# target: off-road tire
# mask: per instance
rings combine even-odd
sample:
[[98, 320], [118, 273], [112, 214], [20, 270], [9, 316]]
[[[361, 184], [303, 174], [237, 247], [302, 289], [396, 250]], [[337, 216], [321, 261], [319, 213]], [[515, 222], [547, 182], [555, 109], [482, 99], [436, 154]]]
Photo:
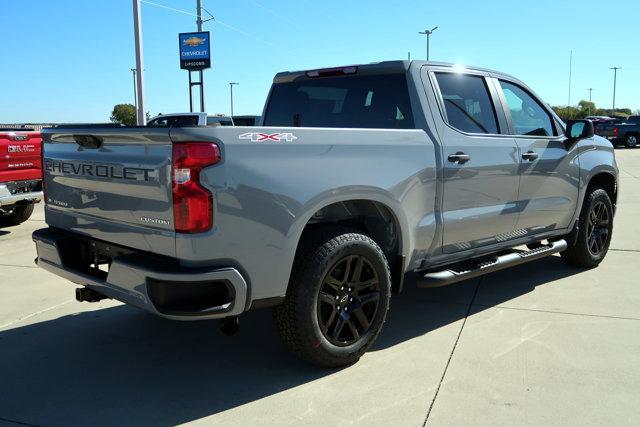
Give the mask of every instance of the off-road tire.
[[[301, 359], [321, 367], [334, 368], [352, 364], [357, 361], [371, 346], [377, 338], [386, 319], [391, 293], [391, 281], [389, 265], [383, 252], [376, 242], [369, 237], [355, 230], [341, 227], [331, 227], [314, 231], [304, 238], [297, 252], [291, 277], [284, 303], [273, 310], [273, 315], [278, 332], [287, 347]], [[327, 277], [345, 258], [350, 259], [365, 259], [369, 272], [377, 275], [379, 299], [368, 329], [361, 334], [352, 344], [340, 346], [332, 343], [321, 328], [319, 294], [327, 285]]]
[[17, 205], [10, 210], [9, 213], [4, 214], [0, 212], [0, 228], [5, 227], [15, 226], [20, 224], [28, 220], [32, 214], [34, 209], [33, 203], [25, 205]]
[[[612, 203], [607, 192], [600, 188], [588, 189], [584, 200], [579, 219], [579, 226], [577, 238], [574, 245], [570, 247], [561, 253], [562, 258], [568, 263], [574, 266], [586, 268], [592, 268], [598, 266], [607, 254], [611, 240], [613, 228], [613, 208]], [[589, 219], [595, 206], [603, 204], [608, 218], [606, 241], [601, 245], [601, 249], [595, 253], [589, 249], [591, 235], [590, 234]]]

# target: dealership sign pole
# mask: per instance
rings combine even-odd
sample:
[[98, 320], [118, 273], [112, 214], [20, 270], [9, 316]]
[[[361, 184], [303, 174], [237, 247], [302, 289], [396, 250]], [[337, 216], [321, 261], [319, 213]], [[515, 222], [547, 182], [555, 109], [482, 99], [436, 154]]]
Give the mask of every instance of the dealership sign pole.
[[[193, 101], [192, 92], [193, 86], [200, 86], [200, 111], [205, 112], [204, 98], [203, 70], [211, 67], [210, 50], [210, 32], [196, 32], [194, 33], [179, 33], [180, 68], [188, 71], [189, 75], [189, 87], [190, 111], [193, 112]], [[199, 71], [199, 81], [192, 81], [192, 71]]]

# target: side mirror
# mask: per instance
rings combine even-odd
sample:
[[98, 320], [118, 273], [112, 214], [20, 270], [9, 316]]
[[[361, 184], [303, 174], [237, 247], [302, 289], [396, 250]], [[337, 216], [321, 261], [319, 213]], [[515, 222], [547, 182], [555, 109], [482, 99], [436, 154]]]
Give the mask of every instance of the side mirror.
[[565, 135], [567, 139], [573, 142], [576, 142], [580, 140], [590, 138], [594, 136], [594, 126], [592, 121], [588, 120], [568, 120], [566, 127]]

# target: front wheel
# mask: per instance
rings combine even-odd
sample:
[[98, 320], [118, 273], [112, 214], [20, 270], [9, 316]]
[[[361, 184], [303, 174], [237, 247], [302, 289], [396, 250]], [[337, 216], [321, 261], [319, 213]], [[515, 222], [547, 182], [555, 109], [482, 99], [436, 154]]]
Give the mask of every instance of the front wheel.
[[289, 349], [302, 359], [322, 367], [340, 367], [356, 362], [374, 343], [385, 321], [391, 294], [390, 271], [386, 257], [376, 242], [367, 236], [349, 229], [332, 228], [317, 231], [303, 241], [297, 255], [288, 290], [284, 303], [274, 309], [274, 317], [279, 334]]
[[579, 220], [578, 236], [575, 244], [561, 253], [562, 258], [571, 265], [589, 268], [596, 267], [604, 258], [608, 251], [612, 236], [613, 220], [613, 207], [608, 194], [604, 189], [593, 189], [585, 197]]
[[637, 139], [638, 137], [635, 135], [627, 135], [625, 139], [625, 146], [628, 148], [634, 148], [636, 147], [638, 142]]
[[0, 209], [0, 228], [3, 227], [15, 226], [20, 224], [28, 220], [32, 214], [34, 209], [33, 203], [25, 205], [16, 205], [11, 208], [7, 210]]

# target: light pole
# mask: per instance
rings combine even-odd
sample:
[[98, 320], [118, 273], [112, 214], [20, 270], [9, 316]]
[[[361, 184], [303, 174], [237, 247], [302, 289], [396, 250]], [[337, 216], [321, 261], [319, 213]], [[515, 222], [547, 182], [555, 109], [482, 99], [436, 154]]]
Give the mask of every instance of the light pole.
[[569, 74], [568, 95], [568, 101], [567, 106], [570, 106], [571, 104], [571, 93], [572, 73], [572, 51], [570, 51], [570, 55]]
[[134, 35], [135, 43], [136, 67], [137, 97], [137, 125], [142, 126], [146, 125], [144, 94], [143, 62], [142, 32], [140, 0], [133, 0]]
[[[205, 100], [204, 81], [204, 77], [203, 70], [199, 70], [200, 90], [200, 111], [205, 113]], [[202, 26], [203, 22], [202, 15], [202, 0], [196, 0], [196, 8], [197, 18], [196, 22], [197, 26], [197, 31], [202, 33]], [[188, 72], [191, 73], [191, 71]]]
[[137, 112], [137, 99], [136, 80], [136, 69], [134, 68], [131, 69], [133, 76], [133, 83], [134, 101], [134, 105]]
[[[594, 88], [588, 88], [589, 94], [589, 101], [591, 104], [592, 100], [592, 90], [593, 92]], [[591, 108], [589, 105], [589, 115], [591, 115]]]
[[429, 61], [430, 57], [430, 36], [437, 28], [438, 30], [438, 25], [430, 30], [426, 30], [422, 32], [420, 32], [417, 34], [426, 35], [427, 51], [427, 61]]
[[613, 93], [613, 97], [612, 114], [615, 114], [615, 102], [616, 94], [617, 74], [617, 70], [621, 69], [621, 67], [610, 67], [611, 70], [614, 70], [614, 80]]
[[230, 99], [231, 115], [232, 123], [233, 125], [234, 108], [233, 93], [233, 89], [234, 85], [238, 85], [240, 83], [234, 82], [229, 82], [230, 90]]

